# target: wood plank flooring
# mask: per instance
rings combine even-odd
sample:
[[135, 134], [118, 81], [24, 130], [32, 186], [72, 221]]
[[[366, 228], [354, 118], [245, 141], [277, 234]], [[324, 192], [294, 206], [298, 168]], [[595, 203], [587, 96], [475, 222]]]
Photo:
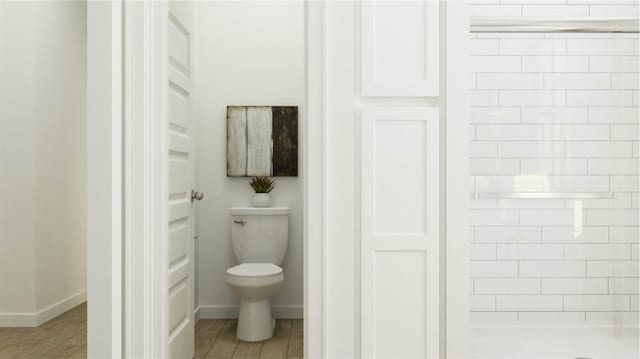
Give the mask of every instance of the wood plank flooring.
[[38, 327], [33, 328], [0, 328], [0, 358], [4, 359], [15, 358], [25, 359], [46, 358], [71, 358], [75, 359], [86, 358], [86, 302]]
[[268, 340], [254, 343], [240, 341], [236, 338], [237, 320], [206, 320], [200, 320], [196, 325], [195, 359], [213, 358], [218, 359], [272, 359], [276, 358], [283, 359], [303, 359], [303, 320], [277, 320], [274, 336]]
[[[303, 358], [303, 320], [277, 320], [276, 329], [273, 337], [265, 341], [252, 343], [239, 341], [236, 337], [237, 320], [200, 320], [196, 325], [195, 336], [195, 358], [200, 359], [208, 358], [227, 359], [270, 359], [274, 358], [289, 359]], [[86, 358], [86, 303], [36, 328], [0, 328], [0, 359], [23, 359], [68, 358], [75, 359]]]

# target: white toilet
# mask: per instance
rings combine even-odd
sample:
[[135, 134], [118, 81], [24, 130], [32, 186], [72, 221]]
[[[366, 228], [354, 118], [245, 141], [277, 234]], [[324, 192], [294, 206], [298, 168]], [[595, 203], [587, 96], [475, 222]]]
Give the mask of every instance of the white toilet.
[[275, 326], [275, 320], [272, 316], [269, 299], [280, 284], [284, 279], [284, 274], [281, 265], [286, 253], [288, 241], [288, 220], [289, 208], [283, 207], [257, 208], [249, 207], [234, 207], [230, 209], [232, 219], [231, 239], [234, 255], [240, 264], [228, 269], [226, 273], [226, 280], [236, 295], [241, 299], [237, 333], [238, 339], [251, 342], [264, 340], [272, 337]]

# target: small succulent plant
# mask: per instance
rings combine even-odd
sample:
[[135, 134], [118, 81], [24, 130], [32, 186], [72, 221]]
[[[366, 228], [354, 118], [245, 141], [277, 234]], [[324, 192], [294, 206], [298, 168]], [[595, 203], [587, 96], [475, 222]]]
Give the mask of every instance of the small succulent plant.
[[249, 183], [255, 192], [256, 193], [269, 193], [273, 190], [274, 186], [274, 181], [270, 179], [267, 177], [257, 176], [259, 177], [254, 177], [250, 179]]

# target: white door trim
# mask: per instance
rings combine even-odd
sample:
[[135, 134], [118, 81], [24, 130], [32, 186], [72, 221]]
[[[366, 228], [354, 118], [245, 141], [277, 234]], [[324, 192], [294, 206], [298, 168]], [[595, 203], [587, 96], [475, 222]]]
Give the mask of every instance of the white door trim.
[[324, 37], [325, 25], [325, 1], [306, 0], [305, 4], [306, 82], [306, 123], [304, 129], [303, 169], [305, 182], [304, 187], [304, 350], [304, 358], [314, 359], [325, 357], [325, 306], [326, 300], [325, 271], [325, 152], [326, 145], [325, 136], [325, 54], [326, 50]]
[[87, 280], [88, 298], [88, 357], [121, 358], [122, 352], [122, 168], [122, 1], [111, 2], [89, 2], [87, 10], [87, 181], [87, 212], [88, 241], [87, 246], [88, 276]]
[[446, 275], [442, 291], [444, 298], [441, 302], [444, 307], [441, 312], [446, 314], [446, 318], [440, 322], [445, 326], [443, 339], [446, 343], [445, 350], [446, 358], [467, 358], [469, 334], [469, 237], [468, 228], [469, 200], [468, 191], [469, 169], [468, 137], [469, 119], [469, 90], [468, 86], [469, 60], [469, 11], [468, 0], [446, 0], [444, 18], [444, 31], [445, 58], [441, 60], [441, 70], [444, 80], [444, 104], [442, 110], [446, 120], [441, 133], [445, 139], [444, 181], [446, 200], [442, 201], [445, 207], [444, 242], [445, 271]]

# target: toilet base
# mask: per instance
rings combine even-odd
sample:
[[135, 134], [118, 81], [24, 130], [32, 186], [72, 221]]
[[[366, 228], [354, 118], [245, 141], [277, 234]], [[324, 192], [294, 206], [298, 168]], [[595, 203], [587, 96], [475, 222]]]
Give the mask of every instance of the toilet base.
[[255, 301], [241, 300], [237, 331], [237, 338], [244, 341], [252, 342], [265, 340], [272, 337], [275, 327], [275, 319], [272, 317], [271, 312], [270, 303], [268, 299]]

